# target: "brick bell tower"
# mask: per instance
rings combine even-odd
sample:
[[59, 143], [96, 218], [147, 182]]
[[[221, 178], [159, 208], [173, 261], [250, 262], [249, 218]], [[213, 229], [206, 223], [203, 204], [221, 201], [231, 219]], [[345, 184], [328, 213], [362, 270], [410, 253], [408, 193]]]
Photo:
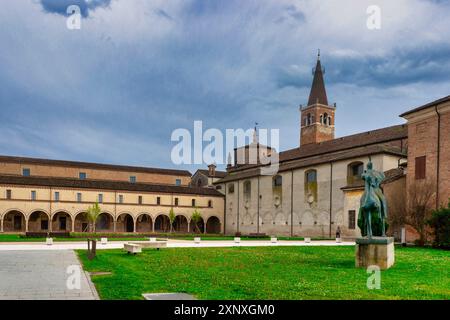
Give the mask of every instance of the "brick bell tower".
[[336, 103], [332, 106], [328, 105], [328, 101], [324, 81], [324, 70], [321, 65], [320, 56], [320, 50], [319, 50], [316, 67], [313, 71], [314, 76], [307, 107], [300, 106], [301, 120], [300, 146], [315, 143], [319, 143], [325, 141], [334, 139], [335, 133], [335, 117]]

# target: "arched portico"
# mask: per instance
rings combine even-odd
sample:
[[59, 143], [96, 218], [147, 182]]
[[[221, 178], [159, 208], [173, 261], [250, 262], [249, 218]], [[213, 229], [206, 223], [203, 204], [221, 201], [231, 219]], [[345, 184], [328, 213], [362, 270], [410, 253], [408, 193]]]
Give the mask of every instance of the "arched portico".
[[161, 214], [156, 217], [154, 227], [154, 232], [169, 232], [170, 230], [170, 220], [168, 216], [164, 214]]
[[191, 232], [196, 233], [204, 233], [205, 229], [205, 224], [203, 218], [200, 218], [198, 222], [197, 220], [197, 223], [193, 223], [195, 222], [191, 220], [190, 225]]
[[4, 214], [1, 220], [0, 232], [25, 232], [26, 230], [26, 221], [25, 214], [20, 211], [16, 210], [10, 210]]
[[27, 228], [29, 232], [49, 232], [53, 230], [51, 230], [50, 219], [49, 215], [46, 212], [38, 210], [31, 213], [28, 219], [28, 228]]
[[152, 227], [153, 225], [151, 216], [148, 214], [142, 213], [144, 214], [140, 214], [136, 220], [136, 231], [139, 232], [145, 233], [150, 232], [152, 232]]
[[87, 217], [87, 213], [85, 212], [78, 212], [80, 213], [76, 214], [74, 221], [74, 226], [73, 228], [75, 232], [88, 232], [89, 230], [89, 223]]
[[73, 231], [72, 228], [73, 224], [72, 223], [72, 218], [70, 214], [68, 212], [64, 211], [61, 211], [54, 213], [52, 219], [52, 231], [61, 232], [68, 232]]
[[212, 216], [208, 218], [206, 225], [206, 233], [213, 234], [220, 234], [221, 230], [221, 223], [219, 218], [215, 216]]
[[189, 230], [189, 224], [187, 218], [183, 215], [177, 215], [175, 218], [173, 225], [173, 231], [183, 233], [187, 233]]
[[127, 213], [123, 213], [118, 216], [116, 223], [116, 231], [119, 232], [134, 232], [135, 229], [134, 220], [131, 214]]
[[114, 219], [112, 215], [110, 213], [106, 212], [102, 212], [98, 217], [96, 221], [95, 228], [95, 232], [114, 232]]

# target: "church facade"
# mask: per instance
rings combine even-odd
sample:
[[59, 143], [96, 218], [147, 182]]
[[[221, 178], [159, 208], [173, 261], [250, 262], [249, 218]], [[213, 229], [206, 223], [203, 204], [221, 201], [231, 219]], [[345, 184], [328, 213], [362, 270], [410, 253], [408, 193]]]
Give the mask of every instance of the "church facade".
[[[240, 164], [236, 163], [227, 167], [227, 176], [214, 183], [225, 196], [224, 232], [228, 234], [260, 234], [284, 236], [334, 237], [338, 229], [344, 238], [360, 236], [357, 220], [359, 201], [364, 189], [361, 175], [370, 158], [374, 165], [374, 169], [385, 172], [388, 177], [387, 182], [393, 182], [404, 177], [402, 163], [406, 162], [407, 154], [408, 133], [406, 125], [399, 125], [339, 138], [335, 138], [335, 121], [336, 105], [329, 105], [324, 80], [324, 75], [319, 55], [317, 62], [311, 90], [307, 106], [300, 106], [300, 147], [279, 153], [279, 170], [275, 176], [261, 175], [262, 165]], [[236, 149], [235, 155], [244, 149], [251, 148], [252, 144]], [[258, 146], [258, 142], [254, 140], [253, 145]]]

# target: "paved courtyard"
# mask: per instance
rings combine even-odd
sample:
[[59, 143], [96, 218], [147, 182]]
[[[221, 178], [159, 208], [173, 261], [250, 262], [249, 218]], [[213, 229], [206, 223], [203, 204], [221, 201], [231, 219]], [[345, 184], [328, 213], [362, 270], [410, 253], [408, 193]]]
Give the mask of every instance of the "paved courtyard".
[[[78, 260], [75, 254], [72, 250], [36, 251], [0, 251], [0, 300], [15, 300], [19, 299], [30, 300], [58, 300], [77, 299], [90, 300], [97, 299], [97, 294], [91, 285], [82, 269]], [[74, 266], [74, 270], [80, 270], [80, 289], [69, 289], [67, 285], [68, 278], [76, 273], [67, 274], [67, 267]], [[69, 282], [73, 285], [77, 282]]]

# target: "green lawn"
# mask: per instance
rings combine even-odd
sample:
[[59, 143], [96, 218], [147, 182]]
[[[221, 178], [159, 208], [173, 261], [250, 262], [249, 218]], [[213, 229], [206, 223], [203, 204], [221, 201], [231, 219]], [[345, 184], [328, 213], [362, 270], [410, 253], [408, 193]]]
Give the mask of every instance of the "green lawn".
[[450, 252], [431, 249], [396, 247], [396, 266], [381, 273], [381, 290], [368, 290], [366, 284], [368, 275], [364, 269], [355, 269], [354, 264], [354, 247], [261, 247], [257, 248], [235, 247], [233, 248], [169, 248], [158, 251], [149, 249], [136, 256], [126, 254], [121, 250], [102, 250], [97, 252], [97, 258], [92, 261], [87, 260], [85, 251], [78, 251], [86, 271], [95, 272], [111, 272], [111, 275], [93, 276], [93, 280], [102, 299], [142, 299], [141, 293], [164, 292], [184, 292], [195, 295], [198, 299], [450, 299]]

